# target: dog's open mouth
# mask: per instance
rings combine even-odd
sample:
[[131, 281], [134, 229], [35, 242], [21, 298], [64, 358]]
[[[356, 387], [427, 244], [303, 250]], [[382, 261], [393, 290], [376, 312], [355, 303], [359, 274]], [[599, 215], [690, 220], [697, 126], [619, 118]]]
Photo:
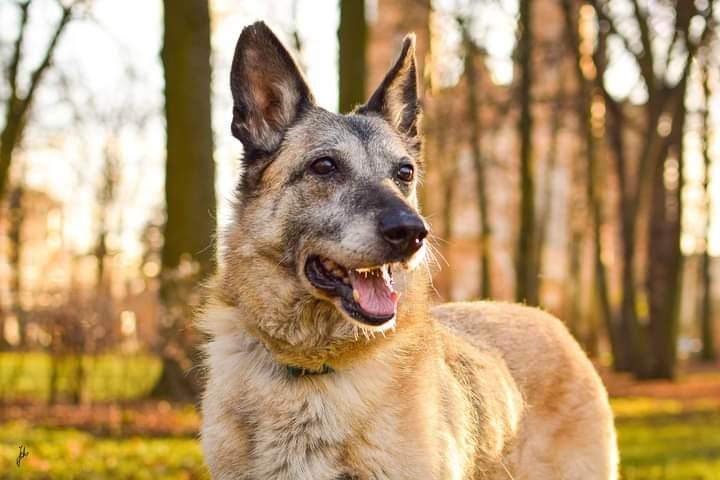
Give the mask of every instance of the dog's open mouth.
[[329, 259], [314, 255], [309, 257], [305, 266], [305, 274], [312, 285], [328, 295], [339, 298], [344, 309], [349, 315], [360, 322], [373, 326], [380, 326], [392, 320], [396, 314], [399, 295], [393, 290], [392, 268], [390, 264], [370, 268], [348, 269]]

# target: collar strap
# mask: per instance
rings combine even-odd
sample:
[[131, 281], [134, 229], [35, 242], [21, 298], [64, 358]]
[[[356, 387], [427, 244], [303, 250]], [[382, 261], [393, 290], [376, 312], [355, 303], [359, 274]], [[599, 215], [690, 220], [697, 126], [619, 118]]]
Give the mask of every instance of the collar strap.
[[295, 366], [287, 365], [286, 367], [288, 374], [292, 377], [297, 378], [307, 376], [311, 376], [329, 374], [334, 372], [334, 369], [327, 365], [323, 365], [321, 370], [313, 370]]

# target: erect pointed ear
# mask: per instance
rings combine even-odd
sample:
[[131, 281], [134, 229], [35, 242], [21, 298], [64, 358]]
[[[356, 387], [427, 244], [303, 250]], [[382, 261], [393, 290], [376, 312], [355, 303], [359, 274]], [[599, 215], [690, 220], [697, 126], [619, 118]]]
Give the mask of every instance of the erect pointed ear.
[[231, 68], [230, 83], [234, 103], [231, 133], [243, 143], [246, 151], [272, 152], [279, 146], [285, 132], [295, 121], [299, 114], [313, 105], [314, 101], [309, 88], [291, 55], [268, 27], [262, 21], [243, 28], [237, 43]]
[[420, 107], [418, 99], [418, 94], [415, 52], [415, 34], [408, 34], [403, 40], [401, 52], [398, 59], [386, 75], [380, 85], [371, 96], [367, 103], [359, 108], [357, 112], [362, 113], [374, 112], [380, 114], [394, 127], [402, 133], [415, 138], [418, 133], [418, 122], [420, 114]]

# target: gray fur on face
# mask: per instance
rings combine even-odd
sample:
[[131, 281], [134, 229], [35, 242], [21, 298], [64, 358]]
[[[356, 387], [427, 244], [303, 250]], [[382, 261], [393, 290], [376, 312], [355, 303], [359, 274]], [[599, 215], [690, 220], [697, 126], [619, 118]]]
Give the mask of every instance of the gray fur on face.
[[[279, 150], [269, 162], [261, 177], [242, 194], [237, 217], [260, 215], [256, 222], [271, 230], [275, 236], [279, 254], [290, 267], [300, 255], [300, 250], [311, 248], [308, 244], [315, 244], [325, 255], [347, 266], [360, 266], [384, 263], [390, 260], [390, 255], [378, 234], [377, 215], [384, 209], [394, 206], [416, 210], [417, 206], [415, 182], [407, 183], [397, 180], [395, 176], [399, 165], [410, 164], [419, 169], [419, 163], [409, 140], [394, 130], [387, 122], [377, 115], [337, 115], [315, 107], [306, 113], [298, 123], [290, 128]], [[310, 170], [311, 163], [322, 157], [333, 158], [339, 171], [331, 178], [319, 177]]]
[[[413, 37], [406, 39], [399, 57], [367, 104], [346, 115], [333, 114], [317, 106], [307, 85], [291, 56], [265, 25], [255, 24], [243, 30], [237, 45], [231, 75], [234, 108], [232, 130], [245, 148], [234, 218], [225, 235], [226, 285], [236, 285], [232, 278], [238, 268], [267, 275], [267, 284], [284, 285], [284, 309], [312, 299], [303, 268], [310, 254], [328, 258], [348, 269], [368, 267], [401, 261], [417, 265], [424, 256], [424, 247], [408, 259], [381, 236], [380, 215], [391, 210], [417, 215], [416, 185], [421, 165]], [[330, 175], [317, 175], [310, 166], [320, 158], [331, 158], [337, 169]], [[415, 177], [409, 181], [400, 180], [398, 170], [402, 164], [414, 167]], [[395, 279], [399, 287], [404, 284], [399, 272]], [[258, 294], [265, 287], [258, 281]]]

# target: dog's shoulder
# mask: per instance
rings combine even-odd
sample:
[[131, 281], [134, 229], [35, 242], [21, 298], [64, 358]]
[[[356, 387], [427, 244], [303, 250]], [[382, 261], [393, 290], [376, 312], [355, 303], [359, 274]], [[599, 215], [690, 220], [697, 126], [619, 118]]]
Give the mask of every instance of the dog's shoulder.
[[498, 349], [503, 353], [512, 350], [521, 355], [527, 355], [548, 350], [565, 354], [582, 354], [564, 324], [557, 318], [541, 309], [515, 303], [484, 301], [461, 302], [438, 305], [431, 310], [432, 317], [448, 328], [480, 347], [488, 346]]
[[526, 331], [530, 329], [538, 332], [545, 332], [549, 335], [563, 335], [557, 331], [566, 331], [562, 322], [551, 314], [539, 308], [517, 303], [494, 301], [475, 301], [473, 302], [456, 302], [437, 305], [431, 309], [431, 314], [434, 318], [456, 330], [469, 332], [478, 328], [495, 328], [500, 324], [504, 330], [522, 329]]
[[520, 304], [482, 301], [445, 304], [431, 309], [432, 316], [462, 341], [466, 341], [481, 351], [494, 351], [500, 355], [526, 398], [534, 396], [539, 392], [556, 391], [561, 388], [572, 390], [590, 390], [597, 393], [604, 390], [591, 362], [560, 320], [543, 310]]

